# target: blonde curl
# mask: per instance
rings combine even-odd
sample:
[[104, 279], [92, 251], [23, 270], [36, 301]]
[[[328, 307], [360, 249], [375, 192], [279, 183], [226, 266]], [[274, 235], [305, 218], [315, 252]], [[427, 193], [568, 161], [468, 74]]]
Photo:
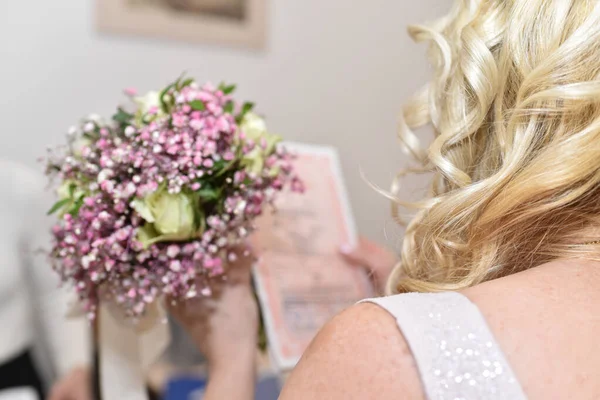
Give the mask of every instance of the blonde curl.
[[[590, 234], [600, 223], [600, 1], [590, 0], [458, 0], [447, 16], [431, 24], [409, 27], [409, 33], [415, 41], [429, 43], [429, 56], [434, 71], [432, 81], [409, 101], [402, 110], [399, 126], [399, 140], [419, 164], [408, 172], [431, 173], [433, 177], [428, 197], [416, 203], [403, 202], [399, 181], [408, 171], [401, 172], [392, 188], [393, 216], [402, 223], [401, 209], [408, 207], [417, 211], [406, 228], [400, 261], [388, 281], [388, 293], [457, 290], [533, 267], [558, 258], [600, 259], [597, 245], [577, 245], [600, 237]], [[436, 137], [426, 150], [422, 147], [416, 129], [431, 125]]]

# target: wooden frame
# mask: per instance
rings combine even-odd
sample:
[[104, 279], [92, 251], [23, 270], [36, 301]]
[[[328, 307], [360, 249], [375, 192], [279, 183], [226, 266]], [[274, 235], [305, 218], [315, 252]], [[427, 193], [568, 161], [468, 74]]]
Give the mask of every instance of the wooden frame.
[[[268, 0], [239, 0], [243, 5], [243, 15], [233, 16], [222, 15], [211, 10], [205, 12], [178, 10], [170, 4], [182, 3], [181, 0], [96, 0], [97, 4], [96, 20], [99, 31], [108, 33], [137, 35], [199, 43], [209, 43], [221, 45], [259, 49], [264, 48], [266, 40]], [[147, 1], [148, 5], [135, 5], [134, 2], [143, 3]], [[195, 1], [202, 4], [200, 0]]]

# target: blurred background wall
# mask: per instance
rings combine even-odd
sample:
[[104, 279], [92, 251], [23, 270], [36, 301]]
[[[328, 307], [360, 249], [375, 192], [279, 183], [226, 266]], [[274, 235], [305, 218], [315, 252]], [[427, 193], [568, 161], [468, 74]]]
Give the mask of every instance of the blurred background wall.
[[[429, 77], [423, 47], [412, 43], [406, 33], [406, 24], [430, 20], [448, 10], [450, 0], [379, 0], [359, 1], [337, 0], [271, 0], [267, 48], [261, 52], [133, 37], [101, 35], [94, 30], [94, 3], [90, 0], [1, 0], [0, 5], [0, 133], [2, 138], [0, 156], [34, 165], [36, 157], [43, 155], [47, 145], [60, 143], [68, 127], [80, 117], [93, 112], [110, 117], [116, 104], [124, 99], [120, 90], [131, 85], [142, 92], [168, 84], [184, 70], [201, 81], [209, 80], [217, 83], [223, 80], [238, 83], [238, 97], [255, 101], [259, 111], [267, 116], [272, 130], [284, 134], [289, 140], [332, 145], [339, 149], [352, 204], [360, 231], [370, 237], [383, 242], [386, 224], [393, 239], [398, 231], [390, 226], [388, 202], [369, 188], [360, 177], [360, 167], [373, 182], [387, 188], [395, 172], [407, 163], [407, 157], [400, 151], [395, 138], [397, 114], [403, 101]], [[410, 196], [423, 185], [419, 178], [406, 181], [406, 195]]]

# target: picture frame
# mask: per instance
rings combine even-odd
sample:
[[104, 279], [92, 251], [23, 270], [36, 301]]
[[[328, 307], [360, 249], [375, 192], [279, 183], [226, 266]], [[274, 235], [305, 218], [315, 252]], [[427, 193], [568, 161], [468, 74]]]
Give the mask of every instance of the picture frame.
[[268, 0], [96, 0], [96, 25], [100, 32], [110, 34], [134, 35], [182, 41], [190, 43], [200, 43], [239, 47], [260, 50], [266, 46]]
[[359, 301], [377, 295], [365, 270], [348, 268], [347, 264], [339, 257], [338, 243], [347, 243], [353, 247], [359, 239], [342, 171], [339, 153], [335, 147], [284, 141], [286, 148], [296, 156], [294, 166], [308, 189], [301, 197], [288, 192], [281, 193], [276, 203], [277, 213], [266, 213], [257, 220], [257, 229], [249, 241], [260, 256], [254, 264], [252, 273], [254, 286], [261, 310], [272, 365], [282, 374], [286, 374], [294, 368], [313, 339], [325, 323], [338, 313]]

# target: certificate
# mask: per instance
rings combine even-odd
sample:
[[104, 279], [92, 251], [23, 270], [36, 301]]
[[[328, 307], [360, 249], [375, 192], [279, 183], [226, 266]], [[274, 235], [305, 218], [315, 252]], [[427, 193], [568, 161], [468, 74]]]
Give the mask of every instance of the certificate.
[[276, 203], [276, 213], [267, 212], [258, 220], [258, 230], [253, 234], [252, 243], [259, 257], [254, 269], [253, 275], [264, 320], [270, 352], [276, 367], [283, 371], [293, 368], [315, 335], [330, 318], [360, 300], [375, 295], [365, 271], [348, 266], [341, 258], [338, 249], [342, 243], [354, 244], [356, 240], [356, 231], [346, 191], [343, 182], [339, 160], [336, 150], [330, 147], [294, 144], [288, 144], [287, 148], [296, 154], [295, 169], [304, 182], [307, 190], [304, 194], [283, 192]]

